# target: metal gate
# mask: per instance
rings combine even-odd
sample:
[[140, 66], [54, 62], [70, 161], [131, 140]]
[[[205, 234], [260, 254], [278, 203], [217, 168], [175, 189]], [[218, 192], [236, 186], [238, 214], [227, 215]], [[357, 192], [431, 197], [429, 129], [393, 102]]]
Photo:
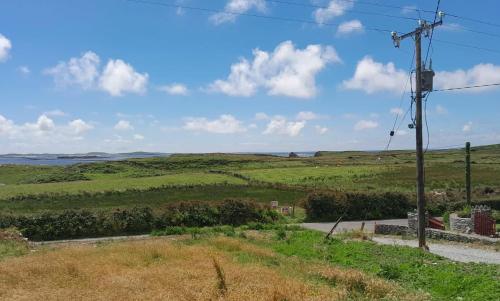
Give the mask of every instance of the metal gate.
[[494, 219], [488, 213], [484, 212], [475, 212], [474, 215], [474, 231], [475, 233], [480, 235], [487, 236], [495, 235], [496, 233], [496, 224]]

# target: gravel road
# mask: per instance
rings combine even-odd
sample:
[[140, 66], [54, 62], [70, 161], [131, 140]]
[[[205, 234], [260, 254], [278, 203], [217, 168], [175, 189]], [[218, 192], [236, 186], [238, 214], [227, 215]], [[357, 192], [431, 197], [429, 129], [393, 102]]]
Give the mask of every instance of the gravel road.
[[[493, 251], [475, 248], [462, 244], [458, 245], [450, 244], [446, 244], [428, 243], [429, 249], [430, 252], [455, 261], [462, 262], [474, 262], [479, 263], [500, 264], [500, 253]], [[393, 238], [381, 237], [373, 237], [373, 241], [381, 244], [417, 247], [419, 243], [415, 240], [405, 240]]]
[[[429, 251], [437, 255], [459, 262], [473, 262], [495, 264], [500, 264], [500, 252], [496, 252], [492, 250], [487, 250], [474, 248], [464, 244], [453, 244], [449, 243], [445, 244], [433, 243], [428, 243]], [[418, 246], [417, 240], [404, 240], [395, 238], [381, 237], [378, 236], [373, 238], [373, 241], [380, 244], [416, 247]], [[365, 230], [369, 232], [373, 232], [375, 223], [384, 224], [407, 225], [407, 219], [403, 219], [401, 220], [390, 220], [368, 221], [365, 222]], [[305, 223], [301, 225], [305, 228], [321, 231], [326, 233], [330, 231], [334, 224], [335, 223]], [[356, 229], [360, 229], [362, 222], [358, 221], [352, 222], [344, 222], [340, 223], [334, 233]]]

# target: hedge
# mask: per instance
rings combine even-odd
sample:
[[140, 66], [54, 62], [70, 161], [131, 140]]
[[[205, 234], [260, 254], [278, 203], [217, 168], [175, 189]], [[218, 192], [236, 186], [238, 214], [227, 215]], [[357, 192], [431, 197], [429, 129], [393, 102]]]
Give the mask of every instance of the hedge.
[[377, 219], [400, 218], [406, 217], [408, 211], [412, 209], [411, 202], [405, 194], [397, 193], [384, 193], [376, 194], [354, 193], [332, 192], [318, 192], [309, 194], [303, 205], [306, 211], [306, 219], [309, 221], [317, 221], [324, 222], [337, 220], [340, 216], [344, 215], [344, 220], [372, 220]]
[[0, 228], [16, 227], [21, 230], [22, 234], [31, 240], [38, 241], [126, 235], [149, 233], [154, 230], [161, 230], [165, 228], [174, 226], [193, 227], [224, 225], [232, 225], [236, 226], [252, 222], [268, 223], [278, 220], [278, 214], [269, 208], [253, 202], [237, 200], [226, 200], [218, 203], [198, 202], [183, 202], [169, 205], [158, 213], [147, 207], [122, 210], [92, 212], [85, 210], [69, 210], [57, 213], [45, 213], [33, 216], [22, 216], [0, 215]]

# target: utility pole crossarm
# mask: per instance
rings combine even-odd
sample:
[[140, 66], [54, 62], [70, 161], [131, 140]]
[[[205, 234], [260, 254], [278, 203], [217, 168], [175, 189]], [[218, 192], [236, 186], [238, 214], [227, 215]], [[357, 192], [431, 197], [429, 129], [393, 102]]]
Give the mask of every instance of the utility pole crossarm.
[[440, 20], [431, 24], [421, 20], [419, 20], [419, 27], [413, 31], [402, 35], [398, 37], [398, 33], [393, 31], [391, 34], [395, 47], [399, 48], [400, 46], [400, 42], [405, 39], [420, 34], [425, 33], [426, 37], [430, 35], [430, 32], [435, 29], [434, 28], [443, 24], [443, 20], [442, 19], [444, 15], [444, 13], [439, 11], [438, 15], [440, 18]]

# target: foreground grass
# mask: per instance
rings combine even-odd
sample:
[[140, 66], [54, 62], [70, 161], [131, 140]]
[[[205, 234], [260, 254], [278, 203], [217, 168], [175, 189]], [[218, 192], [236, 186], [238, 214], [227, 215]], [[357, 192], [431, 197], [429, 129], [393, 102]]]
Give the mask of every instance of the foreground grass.
[[[159, 238], [138, 242], [101, 243], [94, 246], [80, 245], [50, 249], [40, 249], [35, 253], [17, 258], [9, 258], [0, 263], [0, 299], [63, 300], [70, 297], [86, 300], [152, 300], [156, 299], [179, 300], [427, 300], [498, 300], [500, 296], [500, 267], [496, 265], [456, 263], [438, 256], [412, 248], [380, 245], [367, 241], [353, 241], [346, 236], [325, 242], [322, 233], [290, 227], [278, 226], [254, 225], [249, 228], [263, 228], [268, 230], [248, 230], [248, 226], [236, 229], [229, 226], [210, 229], [187, 229], [183, 231], [165, 231], [164, 235], [188, 233], [192, 235], [173, 239]], [[26, 253], [22, 251], [15, 255]]]
[[[267, 248], [259, 247], [241, 239], [229, 238], [209, 238], [209, 239], [174, 242], [160, 239], [146, 241], [65, 247], [52, 250], [43, 250], [31, 255], [0, 262], [0, 300], [66, 300], [70, 299], [87, 300], [305, 300], [373, 300], [377, 299], [392, 300], [418, 300], [424, 298], [400, 291], [395, 284], [348, 269], [335, 269], [309, 265], [299, 260], [291, 262]], [[294, 267], [302, 267], [293, 273]]]
[[323, 243], [324, 234], [311, 231], [296, 231], [289, 234], [287, 239], [275, 241], [267, 241], [263, 243], [271, 247], [276, 252], [288, 256], [296, 256], [305, 260], [316, 260], [333, 265], [357, 269], [372, 275], [376, 275], [396, 282], [410, 290], [421, 290], [430, 294], [436, 300], [498, 300], [500, 296], [500, 266], [494, 265], [467, 263], [457, 263], [432, 254], [423, 252], [414, 248], [379, 245], [371, 242], [361, 241], [345, 241], [335, 238], [327, 243]]
[[28, 253], [28, 248], [26, 244], [17, 241], [5, 240], [0, 240], [0, 261], [1, 261], [10, 257], [15, 257], [24, 255]]

